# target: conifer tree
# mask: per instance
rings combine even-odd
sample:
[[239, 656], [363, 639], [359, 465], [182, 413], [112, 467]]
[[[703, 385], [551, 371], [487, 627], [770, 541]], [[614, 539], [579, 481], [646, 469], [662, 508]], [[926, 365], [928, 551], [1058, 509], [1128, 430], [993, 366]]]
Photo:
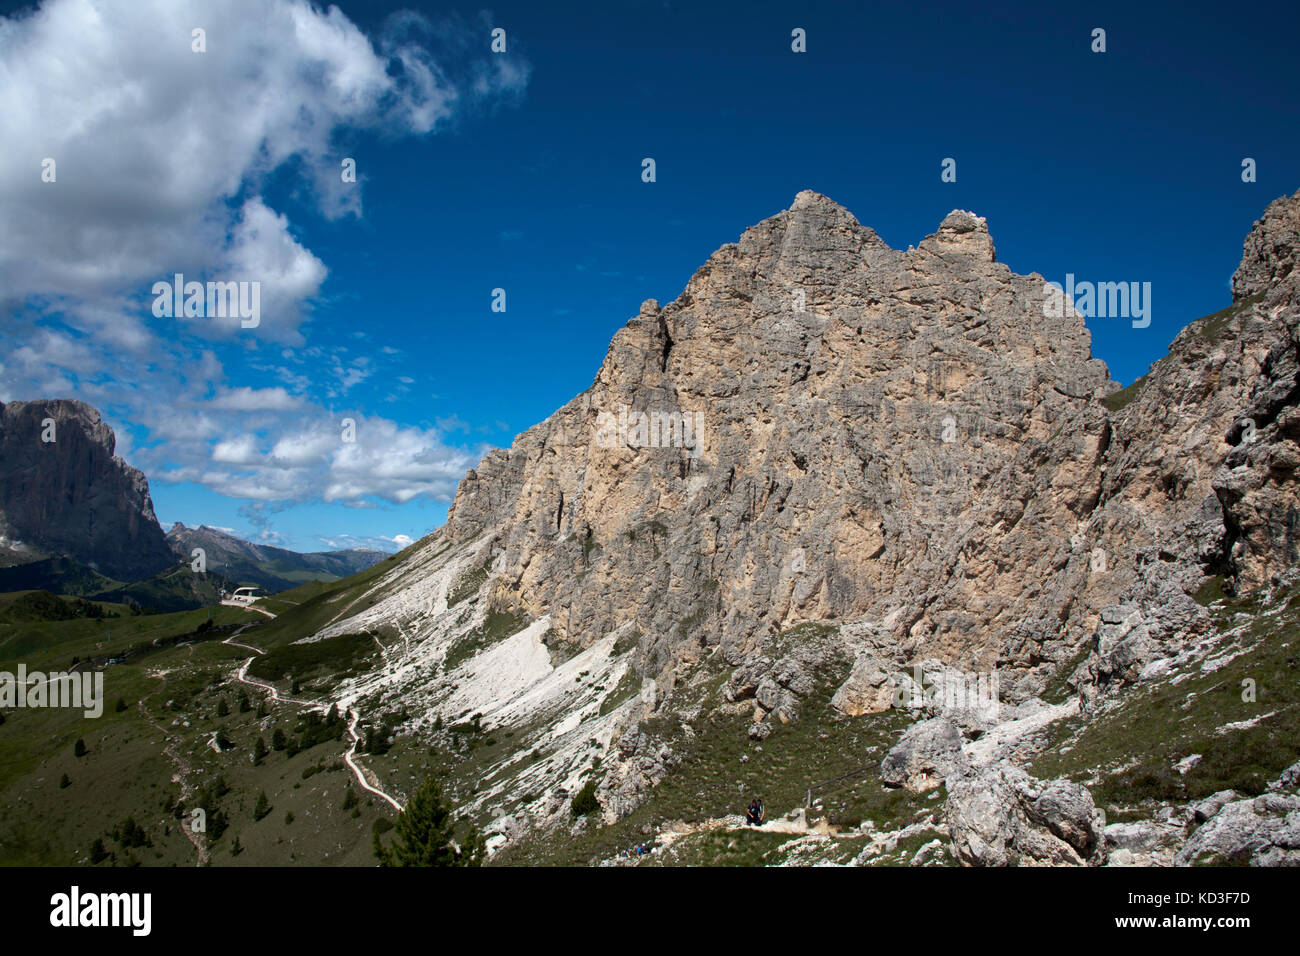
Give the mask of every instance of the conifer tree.
[[481, 865], [484, 852], [483, 840], [475, 827], [468, 825], [462, 838], [457, 842], [457, 823], [452, 809], [436, 780], [430, 776], [416, 792], [398, 818], [391, 844], [386, 847], [381, 843], [377, 831], [374, 836], [374, 851], [383, 867], [436, 867]]

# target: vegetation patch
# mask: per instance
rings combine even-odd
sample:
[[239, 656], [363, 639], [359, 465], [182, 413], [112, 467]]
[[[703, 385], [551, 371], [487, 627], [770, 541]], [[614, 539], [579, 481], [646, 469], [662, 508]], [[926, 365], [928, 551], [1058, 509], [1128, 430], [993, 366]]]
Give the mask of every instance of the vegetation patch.
[[476, 595], [487, 578], [491, 565], [491, 559], [482, 566], [473, 570], [457, 582], [449, 592], [447, 602], [449, 608], [453, 607], [467, 599]]
[[64, 598], [43, 590], [23, 593], [10, 603], [3, 613], [7, 621], [18, 623], [41, 621], [67, 621], [81, 618], [90, 619], [117, 618], [120, 614], [108, 609], [111, 605], [92, 602], [79, 598]]
[[[641, 732], [671, 748], [678, 760], [644, 804], [616, 823], [590, 829], [575, 836], [534, 833], [503, 849], [491, 862], [495, 865], [583, 865], [617, 856], [674, 820], [696, 825], [712, 819], [741, 814], [751, 798], [761, 797], [771, 820], [807, 803], [809, 788], [820, 805], [813, 815], [837, 827], [852, 828], [869, 819], [888, 829], [911, 823], [936, 805], [923, 794], [882, 787], [878, 772], [880, 759], [911, 720], [897, 711], [849, 718], [829, 706], [834, 687], [827, 685], [802, 699], [799, 719], [785, 725], [775, 724], [770, 736], [759, 744], [747, 737], [752, 718], [725, 708], [704, 712], [686, 728], [678, 717], [664, 715], [642, 722]], [[727, 676], [721, 672], [702, 689], [704, 700], [717, 701], [717, 689]], [[704, 864], [713, 844], [704, 843], [700, 854], [692, 854], [691, 861]], [[733, 851], [720, 852], [718, 863], [733, 859]]]
[[1111, 412], [1118, 412], [1131, 403], [1137, 397], [1149, 376], [1144, 375], [1129, 385], [1110, 394], [1104, 400], [1107, 407]]
[[1219, 311], [1194, 321], [1192, 325], [1212, 345], [1216, 344], [1230, 322], [1247, 309], [1253, 306], [1263, 299], [1263, 292], [1261, 292], [1233, 304]]
[[599, 715], [604, 716], [613, 711], [638, 695], [641, 688], [641, 680], [633, 667], [629, 666], [617, 685], [604, 699], [599, 710]]
[[[1227, 788], [1257, 796], [1281, 771], [1300, 758], [1300, 639], [1300, 614], [1290, 607], [1280, 615], [1260, 618], [1214, 652], [1227, 662], [1206, 672], [1199, 668], [1177, 683], [1167, 681], [1128, 688], [1123, 705], [1086, 723], [1077, 718], [1060, 725], [1053, 744], [1030, 764], [1030, 772], [1043, 779], [1064, 775], [1089, 785], [1108, 814], [1130, 812], [1134, 804], [1195, 801]], [[1215, 606], [1222, 627], [1232, 620], [1235, 601]]]
[[291, 678], [301, 681], [325, 673], [337, 676], [355, 669], [377, 653], [378, 648], [371, 633], [345, 634], [308, 643], [283, 645], [272, 649], [252, 662], [247, 673], [264, 680], [275, 681]]

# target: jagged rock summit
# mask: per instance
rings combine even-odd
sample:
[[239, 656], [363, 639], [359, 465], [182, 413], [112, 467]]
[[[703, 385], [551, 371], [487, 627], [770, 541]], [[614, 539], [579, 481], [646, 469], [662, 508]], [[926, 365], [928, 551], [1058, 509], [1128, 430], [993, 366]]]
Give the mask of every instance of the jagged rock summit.
[[[676, 301], [662, 308], [650, 300], [616, 337], [591, 388], [466, 476], [450, 513], [446, 533], [459, 542], [494, 532], [503, 551], [493, 601], [535, 617], [550, 612], [557, 639], [580, 646], [629, 622], [645, 635], [646, 666], [652, 671], [693, 662], [715, 645], [738, 664], [761, 649], [765, 638], [799, 621], [871, 619], [877, 641], [901, 659], [938, 654], [989, 667], [1005, 653], [989, 632], [1009, 632], [1030, 619], [1056, 619], [1075, 602], [1086, 554], [1071, 557], [1070, 538], [1079, 533], [1095, 500], [1108, 422], [1101, 399], [1117, 387], [1089, 350], [1090, 339], [1081, 317], [1046, 318], [1042, 278], [1017, 276], [997, 261], [984, 220], [957, 210], [912, 251], [897, 252], [826, 196], [805, 190], [790, 209], [758, 224], [710, 257]], [[626, 411], [673, 423], [673, 415], [696, 416], [695, 445], [625, 427], [617, 442], [599, 441], [599, 419]], [[1045, 593], [1023, 586], [1063, 561], [1075, 566]], [[1016, 661], [1027, 669], [1043, 659], [1038, 648]]]

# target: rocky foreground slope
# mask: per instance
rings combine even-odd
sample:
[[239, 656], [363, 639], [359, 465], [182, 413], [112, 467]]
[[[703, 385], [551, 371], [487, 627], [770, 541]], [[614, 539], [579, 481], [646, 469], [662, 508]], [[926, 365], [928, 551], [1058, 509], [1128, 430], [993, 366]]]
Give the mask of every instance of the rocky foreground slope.
[[[668, 306], [649, 300], [616, 336], [591, 387], [464, 478], [445, 527], [410, 550], [306, 640], [370, 631], [386, 644], [383, 667], [346, 679], [333, 693], [402, 739], [434, 743], [453, 753], [452, 788], [466, 811], [490, 828], [500, 860], [543, 860], [576, 835], [600, 859], [600, 832], [624, 840], [665, 833], [673, 815], [719, 817], [757, 786], [807, 822], [820, 811], [813, 784], [831, 778], [856, 781], [825, 827], [853, 830], [869, 850], [883, 826], [897, 840], [925, 814], [943, 822], [939, 858], [971, 863], [1097, 863], [1114, 858], [1093, 786], [1140, 817], [1191, 792], [1181, 779], [1156, 792], [1113, 784], [1127, 768], [1103, 755], [1047, 781], [1032, 775], [1034, 761], [1132, 699], [1153, 679], [1177, 695], [1176, 663], [1235, 639], [1232, 603], [1265, 594], [1289, 608], [1287, 570], [1297, 563], [1295, 467], [1300, 466], [1295, 252], [1300, 231], [1300, 195], [1273, 203], [1248, 237], [1229, 309], [1189, 325], [1145, 378], [1122, 391], [1092, 354], [1085, 322], [1073, 309], [1053, 310], [1042, 276], [1018, 276], [998, 262], [984, 219], [954, 211], [917, 247], [896, 251], [827, 197], [803, 191], [791, 206], [717, 251]], [[1280, 744], [1253, 755], [1252, 800], [1289, 788]], [[1257, 695], [1242, 734], [1296, 722], [1290, 701], [1269, 712]], [[574, 820], [569, 801], [590, 782], [600, 813]], [[986, 688], [965, 703], [923, 696], [932, 687]], [[1257, 862], [1293, 861], [1296, 849], [1285, 838]], [[1265, 633], [1250, 646], [1271, 652], [1288, 640]], [[1205, 719], [1230, 709], [1221, 694]], [[1154, 746], [1151, 768], [1170, 757]]]

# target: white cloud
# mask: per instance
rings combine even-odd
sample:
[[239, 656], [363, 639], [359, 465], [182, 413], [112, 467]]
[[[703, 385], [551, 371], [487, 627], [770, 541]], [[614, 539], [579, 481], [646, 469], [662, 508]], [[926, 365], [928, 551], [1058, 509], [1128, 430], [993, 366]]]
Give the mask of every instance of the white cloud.
[[[75, 316], [81, 328], [117, 336], [125, 348], [147, 349], [150, 337], [138, 305], [154, 283], [181, 271], [189, 277], [262, 281], [264, 318], [257, 335], [298, 343], [302, 304], [316, 295], [327, 271], [323, 263], [291, 236], [291, 223], [259, 196], [267, 175], [292, 160], [309, 177], [320, 211], [331, 217], [360, 211], [361, 183], [343, 183], [338, 135], [343, 130], [370, 130], [387, 136], [429, 134], [460, 106], [516, 92], [527, 82], [528, 66], [512, 59], [485, 74], [486, 48], [475, 60], [465, 53], [465, 27], [438, 35], [418, 15], [395, 16], [372, 42], [336, 6], [324, 11], [303, 0], [47, 0], [35, 12], [0, 19], [0, 216], [0, 298], [11, 304], [34, 296]], [[193, 52], [191, 30], [205, 28], [207, 52]], [[436, 43], [457, 62], [439, 66], [429, 48]], [[55, 161], [55, 182], [41, 180], [45, 159]]]
[[246, 387], [220, 388], [209, 404], [215, 409], [233, 411], [291, 411], [301, 408], [304, 404], [302, 399], [289, 394], [286, 390], [280, 387], [257, 389]]
[[[333, 500], [360, 506], [368, 497], [401, 502], [423, 494], [445, 500], [479, 453], [447, 446], [440, 434], [357, 413], [358, 442], [340, 447], [339, 415], [313, 402], [340, 397], [381, 371], [369, 357], [346, 359], [306, 340], [304, 321], [328, 277], [328, 265], [307, 247], [294, 223], [262, 195], [272, 173], [287, 166], [308, 179], [308, 196], [326, 218], [362, 214], [362, 183], [344, 184], [339, 174], [343, 143], [362, 135], [386, 138], [428, 134], [470, 109], [511, 98], [527, 84], [528, 65], [487, 53], [482, 24], [450, 21], [435, 28], [418, 14], [398, 14], [369, 38], [338, 9], [298, 0], [47, 0], [36, 10], [0, 19], [0, 398], [75, 397], [91, 402], [136, 429], [133, 459], [156, 480], [196, 481], [225, 495], [263, 501]], [[151, 286], [179, 272], [188, 278], [261, 282], [261, 323], [256, 329], [240, 329], [238, 321], [154, 319]], [[258, 375], [256, 388], [229, 382], [216, 348], [244, 352], [238, 368]], [[206, 29], [207, 52], [191, 51], [192, 28]], [[40, 179], [45, 157], [56, 162], [56, 182]]]
[[332, 434], [323, 431], [315, 434], [296, 434], [283, 437], [277, 441], [271, 452], [271, 456], [277, 464], [286, 467], [301, 467], [327, 461], [330, 450], [338, 446], [340, 432]]
[[221, 463], [246, 465], [257, 464], [262, 460], [262, 456], [258, 453], [254, 437], [245, 435], [216, 443], [212, 451], [212, 460]]
[[[307, 405], [291, 422], [249, 411], [218, 418], [219, 436], [197, 435], [188, 441], [180, 437], [161, 448], [139, 449], [136, 462], [156, 481], [199, 483], [225, 496], [268, 502], [334, 501], [351, 507], [367, 507], [376, 499], [400, 504], [422, 496], [449, 502], [463, 474], [478, 463], [485, 448], [465, 449], [445, 444], [440, 431], [404, 426], [387, 419], [350, 412], [345, 415]], [[346, 441], [339, 423], [347, 416], [355, 421], [354, 441]]]

